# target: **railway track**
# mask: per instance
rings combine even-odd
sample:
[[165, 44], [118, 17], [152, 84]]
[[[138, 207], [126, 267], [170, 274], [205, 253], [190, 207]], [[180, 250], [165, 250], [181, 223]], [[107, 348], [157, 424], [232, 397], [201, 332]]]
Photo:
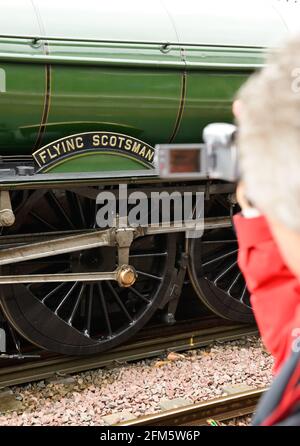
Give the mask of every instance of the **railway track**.
[[0, 388], [36, 381], [52, 377], [55, 375], [65, 375], [95, 369], [106, 366], [119, 364], [141, 359], [149, 358], [162, 355], [171, 351], [183, 351], [205, 346], [217, 341], [222, 342], [238, 339], [246, 335], [257, 335], [257, 330], [255, 326], [233, 324], [229, 324], [219, 319], [213, 318], [208, 318], [204, 321], [195, 321], [183, 322], [173, 328], [171, 327], [161, 328], [159, 337], [153, 337], [153, 331], [149, 330], [145, 330], [139, 338], [127, 344], [114, 349], [109, 352], [85, 357], [65, 356], [52, 356], [34, 360], [10, 364], [6, 366], [4, 362], [2, 367], [0, 367]]
[[258, 402], [261, 397], [267, 389], [261, 388], [222, 397], [203, 402], [193, 404], [182, 407], [144, 416], [131, 420], [117, 424], [117, 426], [193, 426], [209, 425], [208, 420], [212, 419], [216, 421], [222, 421], [251, 414], [253, 413]]

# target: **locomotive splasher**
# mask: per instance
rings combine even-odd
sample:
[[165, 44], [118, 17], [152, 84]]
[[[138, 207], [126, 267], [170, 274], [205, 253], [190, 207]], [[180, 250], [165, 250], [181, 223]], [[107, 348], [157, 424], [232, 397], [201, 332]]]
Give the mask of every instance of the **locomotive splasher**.
[[[230, 219], [233, 207], [233, 184], [198, 181], [163, 184], [153, 169], [154, 144], [173, 142], [188, 143], [199, 142], [202, 128], [212, 121], [231, 122], [231, 103], [235, 92], [249, 74], [262, 65], [266, 48], [274, 45], [295, 26], [299, 5], [285, 5], [283, 1], [258, 2], [259, 16], [254, 4], [232, 0], [191, 1], [153, 0], [149, 5], [136, 0], [103, 2], [93, 1], [1, 0], [0, 37], [0, 221], [1, 228], [0, 275], [1, 308], [10, 324], [24, 337], [46, 349], [67, 354], [90, 354], [114, 347], [136, 333], [158, 309], [169, 305], [183, 281], [184, 259], [189, 259], [189, 275], [199, 298], [218, 315], [238, 321], [248, 321], [252, 319], [246, 288], [236, 263], [236, 242]], [[167, 232], [151, 228], [135, 229], [128, 226], [98, 229], [94, 221], [99, 206], [96, 201], [99, 191], [106, 190], [114, 194], [119, 182], [141, 191], [174, 189], [205, 192], [206, 231], [202, 239], [185, 240], [175, 227]]]

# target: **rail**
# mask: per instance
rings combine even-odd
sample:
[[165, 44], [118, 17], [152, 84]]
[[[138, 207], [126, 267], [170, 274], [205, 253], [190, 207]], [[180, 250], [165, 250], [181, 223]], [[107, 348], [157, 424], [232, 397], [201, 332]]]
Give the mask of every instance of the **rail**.
[[267, 389], [265, 388], [260, 388], [218, 398], [203, 402], [193, 404], [182, 407], [144, 416], [131, 420], [116, 424], [119, 426], [179, 426], [208, 425], [208, 419], [212, 419], [216, 421], [222, 421], [251, 414], [253, 413], [258, 402]]
[[161, 330], [160, 337], [154, 338], [150, 334], [146, 337], [129, 343], [102, 354], [95, 355], [84, 357], [74, 357], [56, 356], [33, 361], [21, 362], [16, 365], [5, 366], [4, 360], [2, 368], [0, 366], [0, 388], [44, 379], [52, 377], [56, 374], [62, 375], [67, 374], [76, 373], [99, 368], [104, 366], [124, 363], [131, 361], [159, 356], [167, 353], [170, 351], [185, 351], [205, 346], [215, 342], [224, 342], [237, 339], [247, 335], [255, 335], [258, 333], [256, 327], [252, 326], [238, 325], [218, 325], [191, 330], [191, 322], [187, 322], [186, 325], [182, 324], [180, 331], [175, 334], [168, 334]]

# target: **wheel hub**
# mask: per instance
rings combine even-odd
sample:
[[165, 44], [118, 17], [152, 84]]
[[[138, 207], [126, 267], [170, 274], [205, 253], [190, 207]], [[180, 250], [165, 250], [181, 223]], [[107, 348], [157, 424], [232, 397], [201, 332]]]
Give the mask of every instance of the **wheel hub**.
[[124, 265], [122, 266], [121, 266], [117, 277], [119, 285], [123, 287], [131, 287], [135, 282], [137, 278], [137, 274], [134, 268], [129, 265]]

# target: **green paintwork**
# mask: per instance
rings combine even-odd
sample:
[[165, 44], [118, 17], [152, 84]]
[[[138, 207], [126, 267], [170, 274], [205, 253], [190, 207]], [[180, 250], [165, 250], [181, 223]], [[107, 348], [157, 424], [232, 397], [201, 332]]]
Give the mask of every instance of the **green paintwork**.
[[50, 114], [48, 120], [50, 124], [48, 128], [49, 133], [44, 140], [44, 145], [63, 136], [76, 133], [79, 125], [81, 131], [111, 131], [128, 134], [152, 144], [159, 140], [167, 141], [172, 133], [178, 109], [181, 90], [181, 74], [176, 72], [151, 70], [108, 69], [89, 67], [77, 67], [75, 75], [73, 67], [62, 67], [58, 66], [52, 68], [52, 86]]
[[202, 130], [207, 124], [215, 121], [220, 122], [232, 122], [232, 102], [235, 94], [238, 89], [245, 80], [245, 74], [240, 74], [220, 73], [217, 77], [215, 73], [199, 73], [193, 72], [189, 74], [187, 81], [186, 98], [182, 121], [179, 131], [176, 138], [176, 142], [185, 142], [188, 140], [192, 143], [197, 143], [201, 137]]
[[114, 170], [135, 170], [148, 168], [146, 166], [134, 159], [127, 156], [123, 156], [119, 154], [92, 154], [88, 153], [90, 154], [75, 156], [67, 159], [62, 162], [58, 163], [44, 172], [51, 173], [72, 172], [111, 171], [112, 169], [112, 162]]
[[9, 64], [1, 64], [0, 67], [5, 69], [6, 77], [6, 93], [0, 93], [0, 150], [2, 154], [21, 153], [28, 153], [34, 145], [37, 137], [37, 132], [32, 132], [30, 126], [40, 123], [43, 110], [44, 95], [45, 87], [44, 83], [45, 79], [44, 71], [44, 67], [27, 65]]
[[[46, 126], [39, 145], [44, 145], [71, 134], [92, 131], [110, 131], [123, 133], [140, 139], [151, 145], [169, 142], [173, 136], [173, 142], [199, 142], [202, 127], [210, 121], [231, 121], [231, 101], [239, 86], [253, 70], [263, 65], [265, 47], [273, 46], [288, 33], [286, 24], [270, 3], [257, 2], [258, 15], [254, 3], [234, 0], [185, 0], [154, 0], [150, 2], [135, 0], [102, 2], [97, 0], [74, 1], [62, 0], [2, 0], [0, 22], [0, 71], [5, 69], [5, 92], [0, 92], [0, 153], [5, 155], [18, 154], [30, 154], [35, 150], [44, 111], [46, 84], [46, 64], [51, 66], [50, 100]], [[136, 169], [136, 162], [113, 156], [95, 155], [71, 159], [50, 170], [57, 172], [100, 171], [126, 169]], [[36, 43], [21, 36], [47, 36]], [[186, 90], [183, 98], [182, 80], [186, 73]], [[162, 51], [162, 44], [171, 42], [166, 51]], [[181, 118], [178, 123], [180, 105], [184, 106]], [[74, 38], [78, 41], [63, 40]]]

